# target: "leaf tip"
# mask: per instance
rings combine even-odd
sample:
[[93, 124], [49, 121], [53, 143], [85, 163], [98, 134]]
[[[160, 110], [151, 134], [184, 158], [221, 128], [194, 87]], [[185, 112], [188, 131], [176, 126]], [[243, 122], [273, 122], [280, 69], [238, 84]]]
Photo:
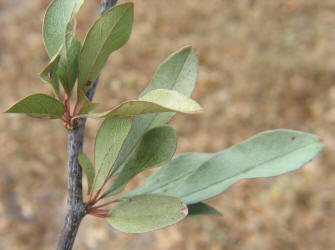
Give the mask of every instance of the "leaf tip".
[[14, 104], [7, 109], [8, 110], [2, 111], [3, 114], [16, 113], [18, 112], [12, 112], [13, 108], [15, 107], [16, 103]]
[[196, 109], [195, 113], [203, 113], [204, 112], [204, 108], [203, 107], [199, 105], [197, 111]]
[[188, 210], [187, 206], [184, 206], [180, 211], [183, 216], [186, 217], [188, 214]]

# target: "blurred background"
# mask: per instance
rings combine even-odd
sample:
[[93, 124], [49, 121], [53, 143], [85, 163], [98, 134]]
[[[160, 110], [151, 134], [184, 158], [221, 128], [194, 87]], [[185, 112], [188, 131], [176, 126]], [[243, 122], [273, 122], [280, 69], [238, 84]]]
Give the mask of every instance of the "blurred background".
[[[295, 0], [287, 1], [271, 0], [213, 0], [209, 1], [195, 0], [135, 1], [135, 21], [132, 35], [127, 45], [111, 56], [103, 72], [94, 100], [111, 107], [127, 99], [135, 98], [150, 80], [157, 66], [171, 53], [190, 43], [200, 56], [200, 71], [198, 85], [192, 97], [206, 109], [203, 114], [193, 116], [177, 115], [170, 123], [176, 127], [179, 136], [178, 153], [191, 151], [214, 152], [224, 149], [266, 129], [284, 128], [301, 130], [318, 134], [324, 140], [325, 148], [318, 157], [299, 171], [275, 178], [240, 181], [218, 197], [212, 199], [208, 202], [222, 212], [224, 217], [207, 217], [185, 220], [174, 226], [154, 232], [136, 235], [117, 232], [106, 221], [88, 216], [84, 220], [79, 230], [74, 249], [126, 249], [171, 249], [175, 250], [234, 249], [335, 249], [335, 173], [334, 169], [335, 121], [335, 2], [331, 0]], [[54, 249], [65, 217], [66, 201], [66, 138], [62, 121], [40, 120], [18, 115], [2, 115], [0, 117], [0, 249]], [[41, 35], [43, 15], [50, 0], [0, 0], [0, 110], [5, 110], [17, 100], [29, 94], [37, 92], [52, 93], [50, 87], [39, 80], [38, 74], [48, 61]], [[98, 15], [99, 0], [87, 0], [78, 17], [78, 36], [82, 42], [89, 26]], [[84, 150], [92, 157], [94, 139], [100, 120], [90, 120], [87, 124]], [[140, 185], [150, 173], [145, 171], [128, 186], [132, 188]]]

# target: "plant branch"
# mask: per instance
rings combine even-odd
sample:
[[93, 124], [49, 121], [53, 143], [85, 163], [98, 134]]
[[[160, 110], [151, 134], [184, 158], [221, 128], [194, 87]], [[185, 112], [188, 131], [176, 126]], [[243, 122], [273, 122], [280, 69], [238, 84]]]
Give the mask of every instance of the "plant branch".
[[116, 4], [118, 0], [101, 0], [101, 7], [100, 11], [102, 16], [104, 13], [115, 5], [116, 5]]
[[78, 155], [82, 152], [84, 129], [85, 127], [85, 120], [79, 124], [79, 126], [73, 129], [67, 129], [68, 143], [67, 148], [68, 146], [68, 200], [67, 213], [64, 226], [62, 230], [57, 249], [60, 250], [67, 250], [72, 248], [79, 226], [82, 219], [86, 213], [82, 195], [82, 171], [77, 159]]
[[[73, 129], [67, 129], [67, 141], [68, 161], [68, 190], [67, 213], [65, 221], [58, 243], [57, 250], [68, 250], [72, 249], [81, 221], [86, 214], [86, 205], [83, 201], [82, 188], [82, 170], [78, 162], [78, 156], [82, 151], [84, 139], [84, 134], [86, 119], [79, 119], [79, 125]], [[101, 0], [101, 14], [102, 14], [117, 3], [117, 0]], [[98, 83], [99, 77], [98, 77], [93, 84], [87, 93], [88, 100], [92, 100]]]

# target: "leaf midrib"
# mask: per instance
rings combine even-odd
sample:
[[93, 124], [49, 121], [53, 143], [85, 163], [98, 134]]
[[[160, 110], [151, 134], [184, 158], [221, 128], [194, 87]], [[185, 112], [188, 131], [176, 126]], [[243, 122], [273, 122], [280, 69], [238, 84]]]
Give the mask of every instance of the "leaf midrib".
[[[122, 148], [126, 140], [127, 137], [126, 135], [119, 149], [116, 153], [117, 154], [114, 160], [113, 161], [111, 166], [105, 178], [104, 183], [108, 179], [113, 168], [115, 163], [119, 156]], [[106, 153], [103, 159], [102, 163], [101, 163], [96, 176], [94, 180], [93, 187], [94, 189], [96, 182], [97, 177], [99, 174], [101, 169], [102, 169], [101, 167], [103, 164], [106, 158], [107, 153]], [[112, 145], [108, 148], [108, 152], [110, 152]], [[132, 121], [131, 119], [130, 122], [130, 126], [131, 128]], [[129, 133], [130, 129], [130, 128], [129, 129], [127, 136]]]
[[[200, 166], [193, 171], [190, 172], [192, 173], [185, 173], [184, 175], [177, 177], [179, 178], [173, 179], [173, 182], [166, 183], [162, 185], [157, 187], [158, 188], [153, 188], [148, 191], [147, 191], [143, 194], [146, 194], [159, 191], [161, 189], [162, 189], [167, 186], [173, 183], [174, 182], [176, 182], [185, 177], [189, 176], [199, 169], [202, 165], [202, 164]], [[208, 161], [212, 159], [214, 156], [213, 154], [213, 157], [212, 157], [205, 162], [203, 164], [204, 164]], [[141, 195], [141, 192], [140, 193]]]
[[[281, 157], [283, 157], [283, 155], [279, 156], [277, 156], [272, 158], [257, 165], [255, 165], [237, 174], [235, 174], [223, 180], [218, 181], [211, 184], [211, 186], [213, 186], [217, 184], [229, 180], [227, 179], [231, 179], [239, 175], [241, 175], [247, 172], [251, 169], [255, 168], [255, 166], [260, 166], [270, 161], [276, 160], [277, 159]], [[216, 154], [211, 157], [211, 158], [207, 160], [203, 163], [200, 166], [190, 173], [185, 174], [173, 180], [174, 183], [175, 182], [185, 177], [190, 176], [203, 166], [205, 164], [206, 164], [214, 158], [218, 156]], [[165, 183], [164, 185], [158, 186], [157, 188], [149, 189], [151, 190], [144, 192], [146, 193], [157, 192], [167, 186], [171, 184], [172, 182], [168, 182], [170, 183]], [[284, 155], [285, 156], [294, 152], [300, 150], [313, 144], [316, 143], [315, 141], [314, 143], [310, 144], [307, 145], [289, 153]], [[199, 189], [195, 192], [199, 192], [204, 190], [208, 188], [210, 186], [208, 186], [201, 189]], [[189, 195], [194, 194], [191, 192], [179, 197], [180, 198], [182, 198]]]
[[86, 78], [84, 79], [86, 80], [81, 83], [84, 84], [89, 80], [90, 73], [91, 74], [93, 70], [93, 69], [95, 66], [98, 59], [99, 56], [100, 58], [100, 55], [106, 44], [108, 39], [110, 38], [111, 34], [115, 29], [118, 24], [120, 23], [121, 19], [125, 16], [128, 11], [132, 6], [128, 6], [130, 7], [126, 8], [124, 12], [113, 26], [107, 36], [99, 50], [97, 55], [96, 56], [93, 63], [90, 68], [89, 73], [88, 73]]
[[[113, 186], [113, 184], [116, 183], [116, 179], [117, 180], [116, 178], [112, 185], [111, 188], [111, 190], [108, 190], [108, 193], [111, 193], [123, 185], [128, 184], [131, 179], [127, 180], [127, 182], [125, 183], [120, 183], [122, 184], [116, 187], [114, 187]], [[143, 169], [143, 166], [147, 166], [148, 162], [152, 161], [151, 160], [151, 158], [150, 158], [145, 161], [145, 162], [141, 164], [142, 167], [137, 169], [137, 171], [141, 171], [137, 173], [136, 174], [135, 176], [144, 170], [148, 168], [149, 167], [144, 167]], [[159, 164], [162, 164], [168, 160], [164, 160], [166, 161], [163, 161], [154, 165], [155, 166]], [[122, 172], [121, 171], [117, 178], [119, 177]], [[172, 159], [171, 158], [173, 155], [173, 153], [171, 157], [168, 158]], [[155, 154], [154, 152], [154, 156], [157, 152], [157, 150]], [[112, 187], [114, 188], [112, 190]]]
[[[283, 155], [281, 155], [274, 157], [269, 160], [261, 162], [260, 164], [254, 165], [247, 169], [243, 171], [233, 175], [227, 178], [213, 183], [206, 187], [204, 187], [200, 189], [198, 189], [194, 192], [190, 192], [182, 196], [178, 196], [179, 198], [183, 198], [193, 194], [197, 192], [200, 192], [210, 187], [218, 184], [233, 178], [237, 177], [244, 174], [250, 170], [263, 165], [269, 162], [279, 159], [283, 157], [294, 153], [299, 150], [301, 150], [314, 144], [317, 144], [317, 142], [312, 142], [314, 143], [309, 144]], [[200, 166], [197, 170], [204, 164], [210, 160], [213, 158], [211, 158]]]

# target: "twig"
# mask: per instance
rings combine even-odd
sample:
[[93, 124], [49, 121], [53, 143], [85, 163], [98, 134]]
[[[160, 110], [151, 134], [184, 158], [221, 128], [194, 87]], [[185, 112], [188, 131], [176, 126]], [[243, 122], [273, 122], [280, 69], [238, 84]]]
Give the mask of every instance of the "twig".
[[[68, 155], [68, 198], [67, 213], [65, 221], [58, 243], [57, 250], [68, 250], [72, 249], [81, 221], [86, 214], [86, 205], [83, 201], [82, 190], [82, 171], [77, 159], [82, 150], [84, 139], [84, 134], [86, 119], [80, 119], [79, 125], [73, 129], [67, 129], [67, 135], [68, 141], [67, 145]], [[117, 0], [101, 0], [101, 14], [102, 14], [117, 3]], [[92, 100], [99, 79], [97, 78], [87, 93], [88, 100]]]

